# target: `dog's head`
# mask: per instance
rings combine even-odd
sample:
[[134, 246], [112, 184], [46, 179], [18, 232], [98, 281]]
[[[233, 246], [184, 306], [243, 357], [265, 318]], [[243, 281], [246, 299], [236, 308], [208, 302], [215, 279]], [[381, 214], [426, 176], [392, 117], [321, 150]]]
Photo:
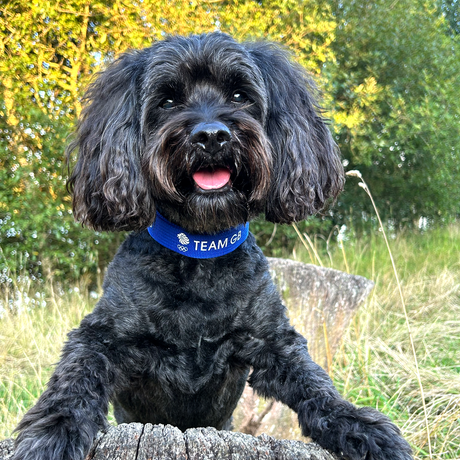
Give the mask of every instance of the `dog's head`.
[[263, 212], [269, 221], [283, 223], [299, 221], [320, 210], [328, 200], [335, 198], [343, 187], [343, 171], [337, 148], [315, 104], [314, 86], [301, 67], [291, 62], [288, 55], [278, 47], [265, 43], [239, 44], [224, 33], [185, 37], [171, 37], [146, 49], [123, 54], [99, 76], [89, 88], [74, 142], [69, 147], [69, 157], [74, 149], [78, 148], [78, 159], [69, 180], [69, 187], [73, 194], [74, 216], [83, 224], [98, 230], [141, 230], [154, 222], [157, 209], [170, 220], [193, 233], [214, 233], [245, 222]]

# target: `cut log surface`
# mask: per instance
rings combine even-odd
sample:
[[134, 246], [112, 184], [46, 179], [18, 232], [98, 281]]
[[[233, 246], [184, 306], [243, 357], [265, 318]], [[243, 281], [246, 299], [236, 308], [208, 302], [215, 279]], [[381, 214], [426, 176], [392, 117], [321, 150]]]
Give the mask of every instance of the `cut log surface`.
[[[190, 429], [184, 432], [172, 426], [131, 423], [109, 428], [108, 432], [99, 434], [86, 460], [263, 460], [335, 460], [334, 456], [320, 447], [316, 444], [289, 440], [278, 440], [267, 435], [263, 434], [257, 437], [236, 432], [220, 431], [213, 428], [200, 428]], [[13, 441], [9, 439], [0, 443], [0, 460], [8, 460], [13, 454]]]

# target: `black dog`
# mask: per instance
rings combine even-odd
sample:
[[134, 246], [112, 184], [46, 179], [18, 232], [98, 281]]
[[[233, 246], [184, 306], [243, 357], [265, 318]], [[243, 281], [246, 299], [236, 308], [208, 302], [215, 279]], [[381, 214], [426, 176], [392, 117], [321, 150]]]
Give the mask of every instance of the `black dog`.
[[267, 271], [267, 263], [251, 234], [247, 235], [247, 222], [262, 212], [269, 221], [283, 223], [298, 221], [318, 211], [342, 189], [344, 179], [339, 155], [329, 132], [317, 110], [312, 93], [314, 89], [307, 75], [276, 46], [262, 43], [237, 44], [230, 36], [218, 34], [169, 38], [149, 48], [121, 55], [91, 86], [71, 151], [78, 148], [78, 159], [69, 183], [73, 193], [75, 218], [96, 230], [135, 230], [122, 245], [108, 269], [102, 297], [93, 313], [85, 318], [78, 329], [72, 331], [46, 391], [19, 424], [15, 460], [83, 460], [98, 430], [105, 427], [109, 401], [113, 401], [117, 422], [171, 423], [183, 430], [201, 425], [227, 429], [251, 367], [250, 383], [259, 394], [282, 401], [297, 412], [303, 433], [331, 451], [350, 459], [411, 459], [410, 447], [387, 417], [370, 408], [357, 408], [342, 399], [324, 370], [311, 361], [305, 340], [289, 324], [285, 309]]

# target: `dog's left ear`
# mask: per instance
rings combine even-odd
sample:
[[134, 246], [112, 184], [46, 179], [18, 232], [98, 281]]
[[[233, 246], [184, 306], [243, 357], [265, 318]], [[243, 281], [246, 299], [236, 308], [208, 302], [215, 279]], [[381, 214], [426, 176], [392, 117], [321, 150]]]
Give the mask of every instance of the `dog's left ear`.
[[271, 186], [266, 206], [266, 220], [278, 223], [290, 223], [302, 220], [322, 209], [327, 202], [333, 200], [343, 188], [344, 180], [344, 173], [338, 149], [320, 113], [314, 97], [315, 86], [302, 67], [292, 62], [288, 53], [274, 45], [265, 43], [247, 44], [249, 53], [261, 71], [266, 87], [268, 99], [268, 107], [265, 128], [273, 149], [274, 165]]

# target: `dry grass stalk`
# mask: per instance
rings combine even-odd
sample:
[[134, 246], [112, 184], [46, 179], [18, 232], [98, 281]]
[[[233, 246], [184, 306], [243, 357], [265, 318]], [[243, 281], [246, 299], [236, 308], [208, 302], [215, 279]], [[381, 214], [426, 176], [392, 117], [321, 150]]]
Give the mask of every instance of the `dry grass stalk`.
[[415, 374], [417, 378], [419, 386], [422, 405], [424, 413], [426, 432], [429, 454], [429, 459], [433, 458], [432, 454], [431, 437], [430, 428], [428, 420], [428, 415], [423, 386], [420, 374], [420, 370], [409, 319], [403, 293], [396, 266], [386, 233], [377, 208], [369, 188], [359, 171], [353, 170], [345, 173], [350, 176], [357, 177], [362, 181], [358, 185], [363, 189], [369, 197], [371, 201], [379, 223], [387, 247], [393, 270], [397, 285], [404, 314], [407, 330], [412, 350], [415, 367]]

